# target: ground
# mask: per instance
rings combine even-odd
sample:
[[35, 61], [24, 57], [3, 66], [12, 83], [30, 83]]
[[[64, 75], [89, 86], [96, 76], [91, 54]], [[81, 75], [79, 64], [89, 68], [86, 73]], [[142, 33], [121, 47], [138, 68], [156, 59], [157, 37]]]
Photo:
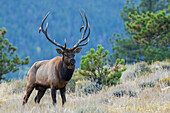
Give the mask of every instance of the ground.
[[77, 91], [73, 93], [68, 92], [66, 93], [67, 101], [63, 108], [61, 103], [61, 98], [59, 92], [57, 94], [57, 105], [53, 107], [52, 100], [50, 94], [50, 90], [48, 90], [44, 96], [39, 104], [34, 103], [34, 98], [37, 92], [38, 91], [34, 90], [29, 99], [27, 104], [24, 106], [22, 106], [22, 103], [25, 92], [26, 82], [26, 78], [22, 80], [15, 80], [8, 83], [4, 83], [0, 84], [0, 113], [62, 113], [60, 112], [67, 113], [166, 113], [170, 112], [170, 88], [164, 84], [158, 83], [161, 79], [166, 77], [170, 77], [170, 70], [157, 67], [153, 65], [149, 67], [152, 68], [152, 72], [147, 73], [141, 73], [146, 75], [131, 77], [134, 70], [134, 66], [128, 66], [127, 70], [123, 74], [121, 78], [121, 84], [114, 86], [104, 88], [96, 94], [92, 94], [86, 95], [82, 93]]

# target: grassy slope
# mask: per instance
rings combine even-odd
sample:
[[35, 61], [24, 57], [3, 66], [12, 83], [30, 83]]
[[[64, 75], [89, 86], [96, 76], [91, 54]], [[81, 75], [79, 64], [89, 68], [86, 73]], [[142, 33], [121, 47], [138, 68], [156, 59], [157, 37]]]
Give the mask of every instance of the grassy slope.
[[[57, 104], [55, 107], [52, 105], [52, 101], [50, 95], [50, 90], [47, 91], [45, 95], [42, 99], [40, 104], [35, 104], [33, 100], [36, 94], [36, 91], [34, 90], [28, 101], [28, 102], [23, 108], [22, 104], [22, 100], [25, 93], [26, 80], [27, 79], [14, 81], [10, 83], [4, 83], [0, 84], [0, 112], [3, 113], [22, 113], [20, 112], [29, 113], [58, 113], [62, 112], [67, 113], [81, 113], [85, 112], [90, 113], [122, 113], [126, 112], [131, 113], [131, 112], [136, 113], [140, 113], [140, 112], [144, 113], [148, 112], [149, 113], [156, 113], [154, 112], [161, 113], [166, 113], [170, 112], [170, 89], [169, 89], [162, 91], [160, 87], [149, 88], [149, 87], [142, 90], [139, 86], [140, 83], [160, 79], [164, 77], [168, 77], [170, 74], [170, 69], [169, 71], [161, 69], [155, 71], [151, 73], [147, 76], [139, 76], [132, 80], [133, 79], [127, 79], [127, 76], [130, 71], [131, 73], [134, 68], [134, 66], [128, 66], [128, 67], [127, 71], [123, 74], [122, 79], [122, 84], [118, 85], [115, 87], [111, 87], [105, 90], [100, 91], [98, 94], [94, 94], [87, 96], [83, 95], [79, 96], [77, 92], [75, 93], [67, 93], [67, 101], [64, 108], [61, 107], [61, 99], [59, 94], [57, 94]], [[137, 93], [137, 97], [133, 97], [131, 98], [127, 95], [120, 98], [113, 96], [113, 92], [121, 89], [130, 90], [136, 91], [135, 92]]]

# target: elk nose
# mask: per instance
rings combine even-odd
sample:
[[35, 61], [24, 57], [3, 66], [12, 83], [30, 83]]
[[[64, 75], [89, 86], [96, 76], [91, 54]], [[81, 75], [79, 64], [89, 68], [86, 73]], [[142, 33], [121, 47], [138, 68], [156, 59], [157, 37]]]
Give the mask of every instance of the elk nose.
[[71, 59], [70, 62], [72, 65], [75, 64], [75, 59]]

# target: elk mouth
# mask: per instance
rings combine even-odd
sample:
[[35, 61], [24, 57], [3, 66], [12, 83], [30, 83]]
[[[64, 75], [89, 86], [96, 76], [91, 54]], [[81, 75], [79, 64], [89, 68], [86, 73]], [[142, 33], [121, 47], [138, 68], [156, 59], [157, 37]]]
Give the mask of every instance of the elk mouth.
[[73, 58], [72, 61], [71, 59], [69, 63], [66, 63], [68, 69], [73, 69], [75, 66], [75, 60]]
[[70, 63], [68, 64], [67, 65], [68, 70], [69, 69], [73, 69], [75, 66], [75, 62], [74, 64]]

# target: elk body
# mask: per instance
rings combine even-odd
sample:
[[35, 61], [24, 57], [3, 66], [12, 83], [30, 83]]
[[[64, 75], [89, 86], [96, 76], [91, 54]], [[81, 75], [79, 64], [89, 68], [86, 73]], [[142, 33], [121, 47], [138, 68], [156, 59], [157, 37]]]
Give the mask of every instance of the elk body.
[[[51, 89], [51, 93], [52, 99], [54, 106], [56, 103], [56, 90], [60, 90], [60, 92], [62, 100], [62, 104], [63, 106], [66, 101], [65, 93], [66, 89], [65, 88], [67, 84], [71, 78], [75, 68], [75, 57], [74, 59], [75, 54], [80, 52], [82, 48], [79, 46], [86, 46], [84, 45], [88, 44], [89, 40], [85, 43], [82, 44], [83, 41], [87, 40], [90, 34], [90, 29], [86, 15], [84, 11], [83, 9], [83, 12], [85, 17], [86, 25], [85, 23], [82, 15], [80, 11], [80, 14], [83, 22], [83, 26], [80, 28], [80, 32], [81, 32], [83, 28], [83, 33], [81, 39], [75, 44], [73, 48], [66, 48], [66, 40], [65, 42], [65, 46], [63, 46], [53, 41], [48, 37], [47, 32], [48, 22], [44, 31], [43, 25], [45, 21], [49, 14], [49, 13], [46, 15], [41, 24], [41, 26], [39, 30], [39, 34], [42, 31], [48, 40], [55, 45], [62, 49], [56, 49], [57, 53], [62, 55], [62, 57], [60, 57], [58, 56], [50, 60], [39, 61], [33, 64], [33, 65], [29, 71], [28, 74], [26, 90], [26, 93], [23, 100], [23, 105], [26, 104], [30, 95], [34, 89], [34, 88], [39, 91], [38, 92], [34, 100], [37, 103], [39, 103], [45, 92], [47, 88], [50, 88]], [[87, 29], [88, 31], [88, 32], [87, 36], [85, 36]]]

